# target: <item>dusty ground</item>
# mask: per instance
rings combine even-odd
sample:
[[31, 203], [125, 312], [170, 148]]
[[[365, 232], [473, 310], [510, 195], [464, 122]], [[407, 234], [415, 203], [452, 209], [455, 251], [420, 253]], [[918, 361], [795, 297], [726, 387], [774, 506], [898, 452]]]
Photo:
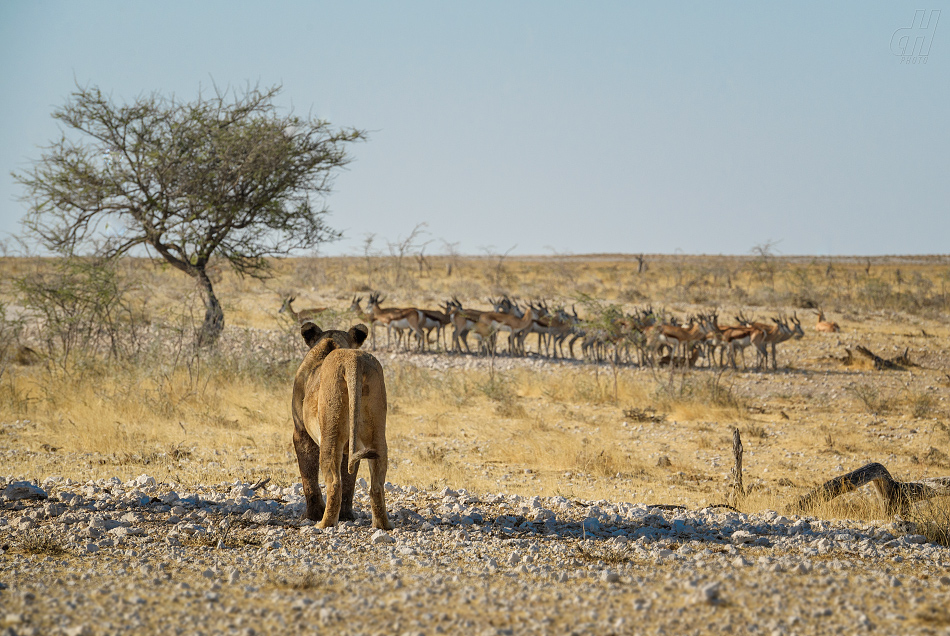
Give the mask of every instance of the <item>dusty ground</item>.
[[[299, 522], [300, 489], [277, 487], [256, 492], [241, 483], [178, 493], [143, 476], [125, 484], [113, 479], [85, 485], [49, 480], [44, 485], [58, 502], [8, 504], [0, 517], [0, 576], [6, 634], [220, 633], [267, 634], [301, 629], [351, 634], [475, 633], [480, 634], [691, 634], [722, 633], [765, 634], [945, 633], [950, 624], [946, 601], [950, 586], [950, 549], [931, 545], [909, 525], [825, 521], [766, 513], [745, 516], [723, 509], [667, 511], [634, 504], [475, 494], [447, 489], [438, 492], [389, 487], [387, 506], [398, 527], [390, 533], [372, 530], [366, 518], [325, 531]], [[362, 488], [357, 503], [367, 506]]]
[[[950, 475], [950, 331], [943, 316], [826, 302], [826, 312], [843, 327], [841, 334], [817, 334], [805, 318], [806, 338], [779, 346], [779, 371], [658, 370], [541, 359], [498, 359], [379, 351], [390, 394], [391, 509], [396, 513], [395, 543], [375, 543], [365, 520], [336, 533], [318, 534], [300, 524], [292, 495], [298, 473], [289, 443], [288, 380], [301, 353], [292, 329], [277, 326], [275, 290], [234, 283], [227, 342], [236, 361], [190, 360], [186, 368], [140, 367], [90, 367], [64, 375], [51, 366], [9, 367], [0, 384], [0, 474], [48, 485], [50, 502], [4, 502], [0, 624], [14, 633], [271, 633], [310, 624], [342, 633], [856, 633], [947, 633], [948, 550], [921, 537], [928, 521], [950, 528], [945, 500], [915, 509], [906, 524], [885, 516], [870, 487], [815, 510], [806, 527], [783, 507], [824, 480], [873, 460], [883, 463], [899, 480]], [[268, 476], [280, 489], [248, 500], [280, 502], [271, 519], [255, 521], [219, 505], [200, 505], [185, 494], [226, 495], [236, 481], [249, 483]], [[706, 270], [705, 288], [682, 295], [673, 286], [685, 265], [674, 263], [638, 290], [666, 295], [669, 310], [681, 316], [709, 305], [693, 303], [690, 294], [715, 295], [733, 266], [725, 261]], [[744, 517], [707, 507], [727, 500], [733, 428], [742, 433], [747, 497], [739, 505]], [[576, 284], [641, 301], [610, 262], [590, 261]], [[912, 364], [901, 370], [879, 371], [861, 359], [847, 366], [841, 360], [860, 343], [888, 359], [906, 352]], [[540, 276], [528, 262], [508, 265], [506, 276], [540, 291], [571, 273]], [[144, 500], [131, 500], [125, 483], [145, 473], [159, 481]], [[143, 531], [120, 541], [85, 530], [121, 522]], [[762, 306], [721, 305], [722, 316], [741, 310], [765, 318], [795, 305]], [[916, 267], [933, 274], [934, 260], [895, 261], [908, 280]], [[345, 305], [353, 290], [311, 294], [312, 305], [326, 299]], [[531, 498], [557, 515], [552, 528], [537, 520]], [[860, 290], [863, 264], [856, 261], [846, 287]], [[172, 299], [177, 288], [156, 276], [158, 295]], [[654, 504], [685, 505], [687, 512], [646, 509]], [[483, 295], [487, 283], [472, 280], [459, 285]], [[477, 510], [482, 523], [462, 522], [467, 508]], [[60, 492], [84, 492], [85, 499], [59, 501]], [[745, 530], [770, 545], [732, 538]], [[183, 501], [151, 501], [175, 489]], [[218, 549], [224, 519], [235, 528]], [[48, 505], [66, 506], [57, 515], [40, 513]], [[466, 492], [453, 503], [444, 489]], [[438, 298], [442, 291], [425, 290], [419, 296]], [[314, 273], [299, 263], [296, 276]], [[716, 301], [739, 295], [733, 287]], [[598, 518], [599, 531], [583, 525]]]

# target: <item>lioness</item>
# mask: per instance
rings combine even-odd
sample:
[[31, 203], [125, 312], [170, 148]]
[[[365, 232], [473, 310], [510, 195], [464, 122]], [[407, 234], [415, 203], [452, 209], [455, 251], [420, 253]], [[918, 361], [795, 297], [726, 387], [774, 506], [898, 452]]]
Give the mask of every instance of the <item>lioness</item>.
[[[354, 520], [352, 505], [359, 460], [368, 459], [370, 468], [370, 492], [373, 527], [391, 530], [385, 507], [384, 488], [387, 466], [387, 446], [385, 434], [387, 399], [382, 369], [378, 361], [368, 353], [357, 350], [367, 338], [368, 328], [361, 323], [346, 331], [323, 331], [314, 323], [304, 323], [300, 333], [311, 348], [296, 373], [292, 401], [292, 411], [295, 429], [293, 438], [306, 501], [306, 518], [317, 521], [320, 528], [333, 527], [339, 519]], [[325, 507], [318, 482], [321, 462], [327, 487], [327, 502]]]

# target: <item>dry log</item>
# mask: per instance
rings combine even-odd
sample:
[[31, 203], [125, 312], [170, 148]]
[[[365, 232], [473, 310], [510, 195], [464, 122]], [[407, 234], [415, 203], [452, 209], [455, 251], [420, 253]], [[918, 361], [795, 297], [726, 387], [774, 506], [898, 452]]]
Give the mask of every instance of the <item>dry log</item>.
[[250, 490], [256, 491], [262, 488], [267, 485], [270, 481], [270, 477], [265, 478], [260, 478], [254, 485], [250, 486]]
[[904, 369], [897, 360], [906, 359], [907, 354], [906, 350], [903, 356], [901, 356], [894, 360], [889, 360], [882, 358], [863, 346], [858, 345], [855, 350], [860, 354], [872, 360], [875, 369], [879, 370], [883, 369], [902, 370]]
[[905, 347], [905, 351], [901, 355], [891, 359], [891, 362], [900, 365], [904, 367], [914, 367], [919, 366], [909, 359], [909, 347]]
[[787, 512], [792, 514], [805, 512], [840, 495], [854, 490], [872, 481], [885, 505], [886, 514], [906, 514], [911, 503], [942, 496], [950, 496], [950, 477], [924, 479], [918, 482], [903, 482], [895, 480], [883, 465], [875, 462], [867, 464], [851, 472], [831, 480], [800, 498], [796, 503], [787, 507]]

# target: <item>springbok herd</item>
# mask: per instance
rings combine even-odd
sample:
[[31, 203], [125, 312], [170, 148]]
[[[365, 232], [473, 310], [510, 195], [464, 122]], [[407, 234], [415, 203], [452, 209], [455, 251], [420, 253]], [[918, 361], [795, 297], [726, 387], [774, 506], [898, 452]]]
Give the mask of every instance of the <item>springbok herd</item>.
[[[636, 309], [632, 314], [617, 313], [598, 320], [582, 320], [572, 305], [570, 313], [563, 305], [551, 310], [545, 301], [526, 302], [524, 308], [507, 296], [488, 300], [494, 306], [491, 311], [464, 308], [457, 298], [445, 302], [439, 309], [403, 308], [382, 308], [380, 293], [369, 294], [365, 311], [362, 305], [363, 297], [354, 297], [348, 311], [370, 325], [373, 350], [376, 346], [376, 326], [385, 326], [387, 335], [387, 348], [398, 348], [427, 350], [433, 342], [444, 351], [472, 353], [468, 338], [471, 333], [476, 339], [475, 353], [495, 356], [499, 332], [507, 333], [507, 352], [509, 356], [527, 356], [526, 341], [530, 335], [537, 334], [537, 355], [555, 358], [575, 358], [575, 344], [580, 342], [580, 359], [644, 365], [697, 365], [737, 367], [736, 358], [740, 357], [746, 369], [745, 349], [751, 346], [755, 349], [755, 368], [777, 367], [776, 346], [788, 340], [802, 338], [805, 334], [797, 315], [772, 317], [770, 323], [758, 322], [739, 314], [734, 325], [721, 325], [714, 311], [687, 316], [684, 324], [649, 307]], [[292, 306], [295, 296], [288, 296], [278, 313], [287, 313], [298, 323], [314, 322], [326, 307], [295, 311]], [[822, 310], [818, 309], [815, 331], [832, 333], [840, 330], [838, 324], [826, 320]], [[453, 328], [450, 347], [446, 340], [449, 325]]]

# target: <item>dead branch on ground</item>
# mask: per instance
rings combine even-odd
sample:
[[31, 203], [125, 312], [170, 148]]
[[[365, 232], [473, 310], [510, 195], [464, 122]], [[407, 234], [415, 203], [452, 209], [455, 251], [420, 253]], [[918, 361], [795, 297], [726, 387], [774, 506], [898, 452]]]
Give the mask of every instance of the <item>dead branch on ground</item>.
[[[876, 354], [866, 347], [859, 345], [853, 350], [862, 356], [871, 360], [876, 370], [904, 370], [908, 367], [920, 366], [909, 359], [909, 348], [905, 348], [905, 351], [901, 355], [888, 359], [886, 359]], [[845, 348], [845, 356], [841, 358], [834, 357], [845, 366], [851, 366], [855, 363], [851, 348]]]
[[797, 502], [787, 507], [787, 513], [797, 513], [806, 512], [818, 505], [829, 501], [840, 495], [850, 492], [872, 481], [884, 502], [886, 514], [907, 514], [910, 504], [940, 496], [950, 496], [950, 477], [929, 478], [914, 482], [903, 482], [895, 480], [883, 465], [875, 462], [867, 464], [851, 472], [828, 481], [818, 488], [801, 497]]

